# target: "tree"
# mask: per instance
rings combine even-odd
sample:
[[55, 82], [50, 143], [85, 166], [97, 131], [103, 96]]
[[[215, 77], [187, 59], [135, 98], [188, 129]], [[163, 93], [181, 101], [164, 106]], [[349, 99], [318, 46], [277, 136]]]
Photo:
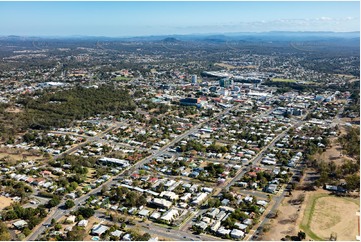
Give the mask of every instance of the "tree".
[[299, 231], [297, 237], [301, 240], [303, 240], [307, 237], [306, 236], [305, 232], [301, 231]]
[[80, 207], [77, 212], [77, 215], [81, 215], [86, 219], [87, 219], [93, 216], [95, 212], [94, 211], [92, 208], [84, 207]]
[[58, 223], [56, 223], [54, 227], [55, 230], [58, 231], [62, 228], [62, 225]]
[[137, 240], [142, 241], [150, 241], [148, 240], [152, 237], [151, 236], [149, 233], [144, 233], [143, 235], [138, 237]]
[[69, 209], [75, 206], [75, 204], [73, 200], [67, 200], [65, 203], [65, 208], [68, 209]]
[[86, 236], [85, 230], [80, 227], [76, 226], [74, 226], [72, 230], [67, 233], [67, 236], [65, 240], [70, 241], [83, 241], [85, 236]]
[[51, 200], [50, 199], [47, 205], [48, 208], [51, 208], [56, 206], [60, 204], [61, 201], [59, 197], [58, 196], [54, 196]]
[[345, 177], [346, 183], [346, 189], [353, 191], [351, 190], [357, 190], [355, 189], [359, 190], [360, 188], [360, 176], [357, 174], [351, 174], [353, 175], [349, 175]]
[[56, 222], [56, 221], [53, 217], [50, 224], [53, 226]]
[[108, 190], [108, 186], [104, 185], [103, 185], [101, 189], [101, 195], [104, 196]]
[[11, 236], [9, 230], [6, 225], [6, 224], [1, 221], [0, 222], [0, 240], [3, 241], [9, 241], [11, 240]]
[[24, 235], [27, 236], [31, 234], [31, 230], [27, 227], [25, 227], [22, 232], [23, 232]]

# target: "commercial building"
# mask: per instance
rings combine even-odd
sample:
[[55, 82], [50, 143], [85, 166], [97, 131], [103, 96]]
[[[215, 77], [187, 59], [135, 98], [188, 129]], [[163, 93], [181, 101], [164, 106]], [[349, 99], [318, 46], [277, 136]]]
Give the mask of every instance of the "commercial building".
[[191, 78], [191, 80], [193, 84], [197, 83], [197, 75], [192, 75]]
[[200, 98], [193, 98], [187, 97], [189, 98], [180, 99], [180, 105], [189, 106], [195, 106], [199, 108], [202, 106], [201, 103], [201, 102]]

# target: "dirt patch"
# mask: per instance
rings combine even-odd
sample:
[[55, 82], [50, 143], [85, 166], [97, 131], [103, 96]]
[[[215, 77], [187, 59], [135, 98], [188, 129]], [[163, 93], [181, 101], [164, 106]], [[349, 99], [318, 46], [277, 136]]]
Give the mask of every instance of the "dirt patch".
[[0, 196], [0, 210], [1, 210], [9, 206], [13, 201], [12, 202], [11, 198], [3, 197], [5, 196]]
[[319, 198], [315, 201], [314, 211], [311, 218], [310, 228], [318, 236], [327, 240], [333, 232], [337, 234], [337, 240], [347, 241], [348, 240], [355, 240], [356, 236], [358, 232], [357, 223], [357, 218], [356, 213], [359, 209], [359, 207], [356, 203], [357, 199], [348, 199], [337, 197], [332, 197], [327, 196]]
[[5, 111], [5, 112], [14, 113], [19, 113], [24, 111], [16, 107], [8, 107], [10, 108], [6, 108]]
[[[330, 139], [331, 144], [332, 144], [330, 148], [329, 148], [324, 152], [320, 155], [320, 154], [313, 155], [314, 159], [318, 160], [322, 160], [326, 162], [330, 162], [332, 161], [338, 166], [343, 164], [344, 162], [344, 160], [353, 160], [352, 158], [347, 156], [343, 154], [341, 145], [338, 142], [336, 137]], [[342, 130], [341, 133], [343, 134]]]
[[291, 196], [285, 197], [281, 205], [278, 210], [277, 217], [270, 220], [269, 230], [263, 234], [261, 239], [264, 241], [279, 241], [287, 235], [297, 235], [299, 228], [300, 220], [299, 218], [303, 212], [302, 208], [303, 204], [299, 205], [293, 205], [288, 202], [294, 199], [305, 192], [301, 191], [293, 191]]

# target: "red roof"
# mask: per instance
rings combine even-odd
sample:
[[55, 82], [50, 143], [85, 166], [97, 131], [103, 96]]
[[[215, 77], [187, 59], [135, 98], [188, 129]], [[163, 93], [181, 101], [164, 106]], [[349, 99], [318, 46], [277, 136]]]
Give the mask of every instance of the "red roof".
[[257, 176], [256, 172], [248, 172], [248, 175], [252, 177], [256, 177]]
[[130, 176], [135, 179], [136, 179], [140, 177], [140, 175], [136, 173], [134, 173]]
[[159, 179], [155, 177], [152, 178], [148, 180], [150, 183], [153, 183], [157, 181]]

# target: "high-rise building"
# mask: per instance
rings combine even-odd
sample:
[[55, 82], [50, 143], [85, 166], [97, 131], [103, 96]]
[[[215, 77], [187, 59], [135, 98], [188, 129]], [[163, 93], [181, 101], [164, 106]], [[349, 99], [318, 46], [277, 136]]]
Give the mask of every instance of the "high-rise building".
[[193, 84], [197, 83], [197, 75], [192, 75], [191, 79]]
[[229, 87], [233, 85], [233, 80], [232, 80], [228, 78], [223, 78], [219, 80], [219, 83], [220, 87], [228, 88]]

